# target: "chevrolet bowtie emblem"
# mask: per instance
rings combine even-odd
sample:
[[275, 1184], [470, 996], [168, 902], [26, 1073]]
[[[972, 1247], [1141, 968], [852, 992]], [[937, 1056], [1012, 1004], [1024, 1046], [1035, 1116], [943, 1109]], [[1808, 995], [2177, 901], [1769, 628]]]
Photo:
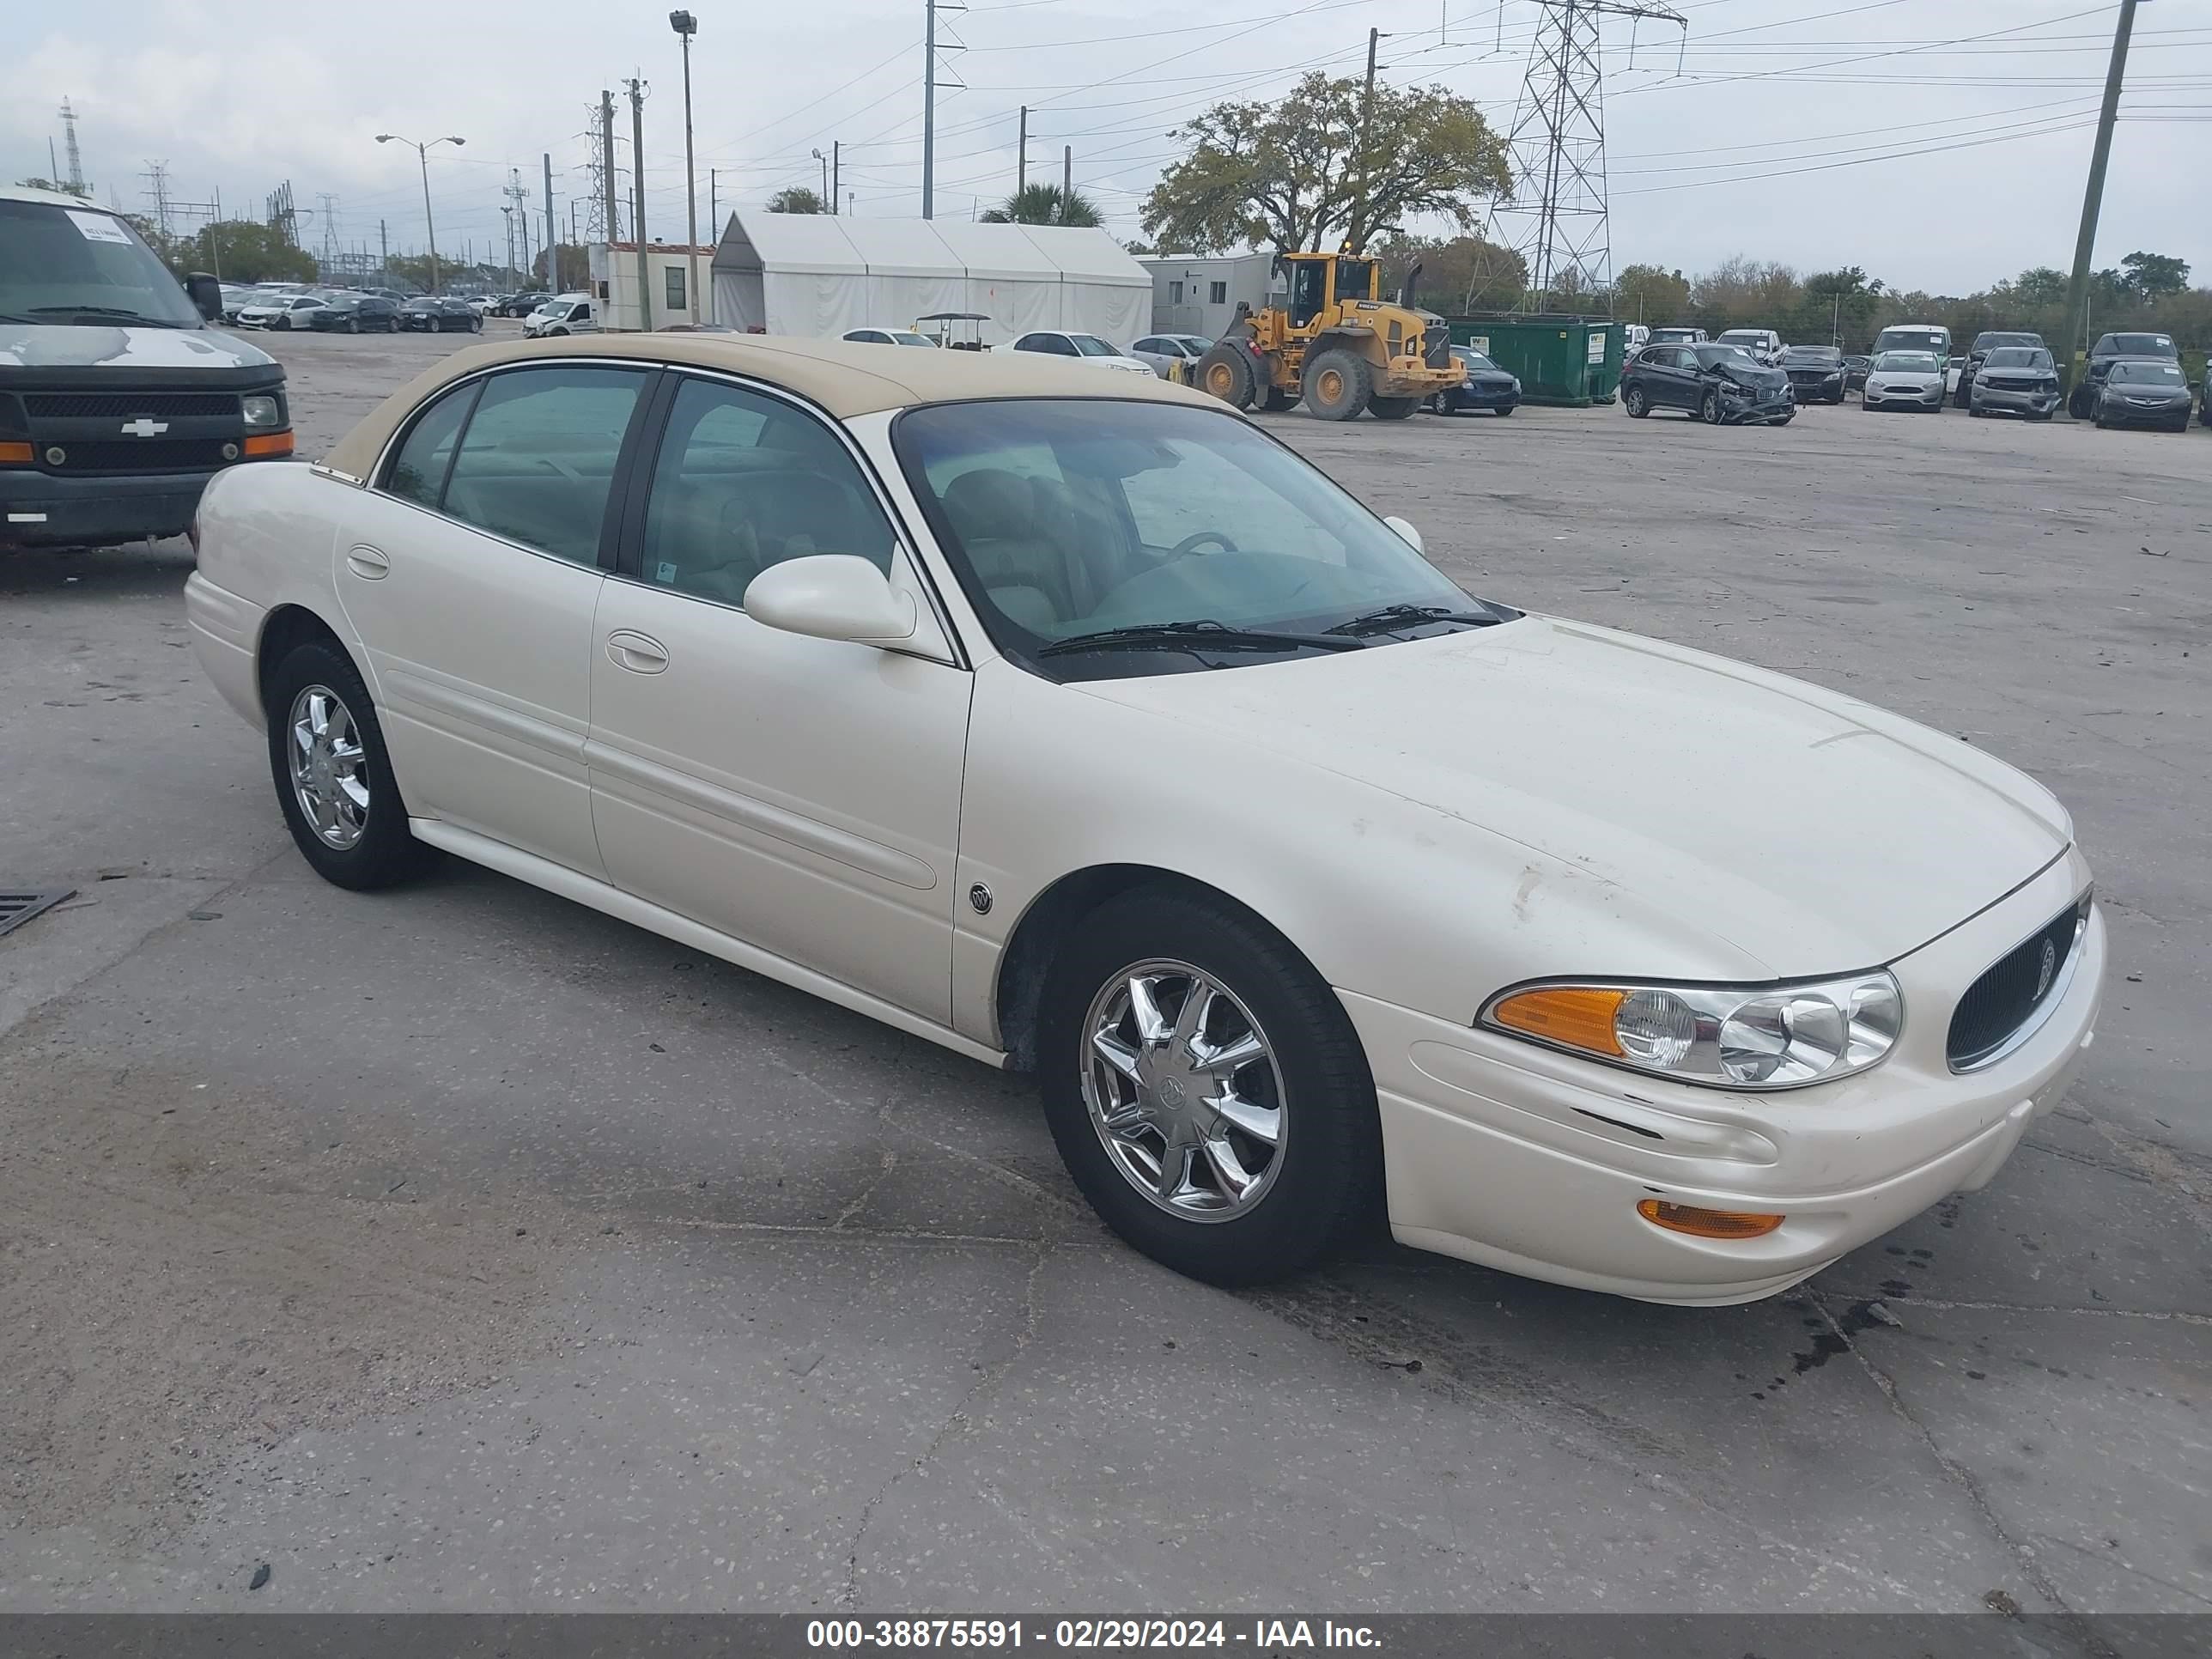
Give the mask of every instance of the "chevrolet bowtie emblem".
[[168, 430], [167, 422], [156, 422], [142, 416], [124, 424], [120, 429], [123, 434], [150, 439]]

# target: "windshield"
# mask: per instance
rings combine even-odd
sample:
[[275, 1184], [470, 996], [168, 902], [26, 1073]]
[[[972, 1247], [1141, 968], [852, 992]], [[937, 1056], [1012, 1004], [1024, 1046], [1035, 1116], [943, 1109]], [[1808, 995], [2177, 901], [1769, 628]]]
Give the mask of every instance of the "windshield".
[[2053, 365], [2049, 351], [2041, 349], [2020, 346], [1992, 348], [1988, 354], [1985, 366], [1993, 368], [2015, 368], [2050, 369]]
[[1752, 354], [1739, 345], [1714, 342], [1697, 343], [1691, 349], [1698, 363], [1705, 368], [1724, 363], [1741, 366], [1763, 367]]
[[1097, 337], [1082, 334], [1073, 334], [1067, 337], [1073, 343], [1079, 355], [1089, 356], [1117, 356], [1121, 355], [1117, 349]]
[[1972, 349], [1974, 352], [1991, 352], [2002, 348], [2032, 348], [2039, 344], [2039, 337], [2027, 333], [1986, 331], [1975, 337]]
[[1885, 350], [1876, 358], [1873, 366], [1878, 372], [1905, 374], [1932, 374], [1937, 371], [1940, 363], [1933, 352], [1913, 350]]
[[[1229, 627], [1315, 634], [1389, 605], [1469, 611], [1480, 608], [1372, 514], [1304, 461], [1233, 414], [1170, 404], [1087, 399], [1019, 400], [925, 405], [901, 416], [892, 431], [901, 461], [969, 597], [1000, 647], [1025, 660], [1052, 642], [1107, 629], [1206, 621]], [[1192, 666], [1184, 654], [1104, 649], [1053, 657], [1053, 673], [1137, 675]], [[1282, 659], [1258, 653], [1234, 662]]]
[[1948, 349], [1948, 336], [1934, 329], [1884, 329], [1875, 343], [1877, 355], [1896, 352], [1923, 353], [1934, 356], [1947, 356]]
[[68, 323], [70, 313], [79, 310], [175, 327], [198, 328], [202, 319], [176, 280], [123, 220], [103, 210], [36, 202], [0, 201], [0, 314], [27, 320]]
[[1470, 371], [1481, 372], [1499, 372], [1495, 362], [1481, 353], [1471, 350], [1456, 350], [1453, 353]]
[[1784, 355], [1785, 362], [1798, 365], [1834, 365], [1843, 362], [1843, 355], [1838, 348], [1810, 346], [1792, 346], [1786, 349]]
[[2183, 386], [2186, 383], [2178, 366], [2163, 363], [2121, 363], [2114, 367], [2109, 377], [2112, 381], [2169, 386]]
[[1695, 341], [1697, 337], [1696, 330], [1683, 328], [1661, 328], [1651, 331], [1650, 343], [1685, 343]]
[[902, 331], [888, 331], [891, 343], [901, 346], [914, 347], [935, 348], [936, 343], [928, 337], [915, 332]]
[[2111, 337], [2116, 355], [2162, 357], [2170, 357], [2178, 355], [2171, 337], [2148, 334], [2121, 334]]
[[1751, 346], [1764, 346], [1766, 343], [1766, 336], [1763, 331], [1736, 330], [1725, 331], [1719, 337], [1719, 343]]

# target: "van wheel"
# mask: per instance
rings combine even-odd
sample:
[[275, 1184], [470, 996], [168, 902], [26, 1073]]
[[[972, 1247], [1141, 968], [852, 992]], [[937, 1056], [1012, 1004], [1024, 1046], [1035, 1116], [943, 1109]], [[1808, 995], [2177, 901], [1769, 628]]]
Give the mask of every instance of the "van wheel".
[[1380, 1204], [1382, 1151], [1372, 1078], [1341, 1002], [1302, 955], [1257, 918], [1213, 897], [1154, 885], [1123, 894], [1086, 918], [1053, 973], [1042, 1012], [1041, 1091], [1048, 1124], [1072, 1177], [1102, 1218], [1132, 1246], [1177, 1271], [1215, 1285], [1249, 1285], [1297, 1273], [1340, 1246]]
[[412, 837], [406, 809], [392, 773], [373, 702], [350, 659], [328, 641], [310, 641], [288, 652], [270, 678], [265, 702], [269, 754], [274, 781], [288, 826], [306, 860], [325, 879], [343, 887], [364, 890], [386, 887], [416, 874], [435, 859], [435, 850]]

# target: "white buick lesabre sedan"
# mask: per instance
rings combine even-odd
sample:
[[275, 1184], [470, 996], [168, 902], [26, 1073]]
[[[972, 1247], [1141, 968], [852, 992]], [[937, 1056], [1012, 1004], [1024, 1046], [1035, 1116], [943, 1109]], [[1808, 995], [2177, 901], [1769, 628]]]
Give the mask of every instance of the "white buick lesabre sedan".
[[1311, 1264], [1381, 1206], [1399, 1240], [1521, 1273], [1662, 1302], [1720, 1304], [1772, 1294], [1995, 1170], [2060, 1092], [2092, 1034], [2106, 941], [2066, 812], [2035, 782], [1967, 745], [1835, 693], [1690, 650], [1470, 598], [1423, 559], [1413, 526], [1382, 519], [1217, 400], [1146, 376], [1103, 384], [1049, 359], [727, 337], [647, 336], [464, 349], [388, 400], [319, 465], [233, 469], [206, 492], [187, 606], [199, 659], [228, 702], [264, 729], [277, 799], [304, 857], [333, 883], [380, 889], [453, 852], [998, 1066], [1030, 1069], [1073, 1180], [1136, 1248], [1202, 1279], [1250, 1283]]

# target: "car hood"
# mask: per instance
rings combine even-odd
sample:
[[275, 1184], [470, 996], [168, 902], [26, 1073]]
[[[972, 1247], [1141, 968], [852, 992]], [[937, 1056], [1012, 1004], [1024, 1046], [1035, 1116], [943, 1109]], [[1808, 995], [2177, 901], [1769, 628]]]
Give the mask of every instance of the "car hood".
[[1948, 376], [1948, 370], [1926, 371], [1869, 371], [1869, 378], [1886, 386], [1926, 387], [1944, 380]]
[[1772, 391], [1788, 384], [1788, 375], [1782, 369], [1747, 363], [1732, 363], [1722, 366], [1721, 374], [1741, 385], [1765, 391]]
[[0, 324], [0, 367], [40, 369], [111, 367], [131, 368], [237, 368], [270, 367], [274, 361], [253, 346], [234, 337], [209, 329]]
[[1190, 726], [1215, 755], [1240, 744], [1339, 775], [1435, 815], [1439, 837], [1469, 830], [1622, 890], [1640, 907], [1674, 916], [1690, 936], [1722, 941], [1781, 978], [1837, 973], [1893, 961], [1966, 919], [2047, 866], [2071, 841], [2064, 810], [2034, 781], [1960, 741], [1820, 687], [1679, 647], [1564, 620], [1528, 615], [1507, 624], [1354, 652], [1212, 672], [1088, 682], [1068, 689]]

